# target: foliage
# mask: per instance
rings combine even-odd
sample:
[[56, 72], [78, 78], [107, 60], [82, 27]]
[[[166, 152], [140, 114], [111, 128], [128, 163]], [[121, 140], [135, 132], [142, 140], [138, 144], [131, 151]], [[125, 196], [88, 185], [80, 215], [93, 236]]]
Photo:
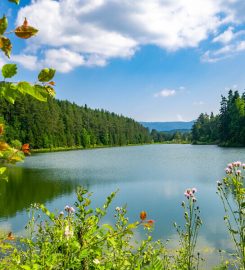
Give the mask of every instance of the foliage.
[[223, 146], [245, 146], [245, 92], [240, 96], [238, 92], [230, 90], [227, 98], [223, 96], [222, 97], [220, 105], [220, 111], [219, 115], [215, 116], [211, 112], [211, 115], [201, 113], [194, 125], [192, 129], [192, 143], [208, 143], [219, 144]]
[[200, 253], [195, 254], [196, 243], [197, 243], [198, 232], [202, 222], [200, 218], [200, 211], [199, 206], [196, 206], [196, 197], [195, 199], [196, 188], [186, 189], [185, 195], [187, 199], [187, 206], [185, 202], [182, 202], [182, 206], [184, 210], [185, 227], [183, 229], [175, 223], [174, 224], [175, 227], [179, 236], [180, 244], [180, 249], [178, 250], [177, 259], [176, 261], [178, 269], [189, 270], [194, 269], [198, 269], [200, 257]]
[[245, 269], [245, 198], [244, 175], [245, 165], [238, 161], [228, 164], [226, 171], [227, 177], [224, 178], [222, 182], [218, 181], [217, 186], [217, 192], [223, 204], [225, 212], [224, 220], [226, 224], [232, 239], [235, 246], [236, 253], [235, 255], [237, 264], [236, 268], [241, 267], [240, 269]]
[[65, 147], [80, 146], [87, 148], [102, 145], [109, 146], [135, 144], [146, 143], [151, 141], [148, 130], [133, 120], [129, 118], [117, 115], [104, 110], [94, 110], [87, 107], [86, 105], [83, 107], [67, 101], [61, 101], [49, 98], [46, 104], [27, 96], [23, 96], [22, 98], [18, 98], [13, 105], [3, 100], [0, 100], [0, 115], [3, 116], [6, 122], [6, 138], [8, 142], [17, 139], [21, 141], [30, 143], [32, 148], [48, 148]]
[[[128, 223], [128, 219], [125, 217], [126, 209], [118, 206], [115, 210], [115, 225], [102, 224], [102, 219], [105, 215], [110, 204], [116, 193], [112, 193], [107, 199], [103, 207], [94, 209], [90, 208], [90, 194], [82, 188], [79, 188], [77, 192], [77, 201], [74, 208], [70, 206], [65, 206], [65, 212], [61, 212], [57, 214], [51, 212], [43, 205], [37, 205], [31, 211], [32, 214], [28, 225], [29, 237], [18, 239], [14, 244], [9, 246], [9, 242], [14, 240], [14, 234], [9, 234], [0, 247], [8, 253], [3, 259], [0, 265], [1, 269], [7, 266], [10, 269], [123, 269], [163, 269], [164, 264], [167, 267], [168, 260], [166, 256], [166, 251], [163, 245], [160, 241], [154, 242], [149, 234], [153, 223], [151, 220], [142, 219], [133, 223]], [[133, 231], [140, 226], [145, 227], [148, 236], [137, 247], [132, 245], [133, 237]], [[34, 212], [35, 209], [39, 209], [45, 214], [46, 218], [39, 225], [37, 222], [40, 217], [39, 213]]]
[[[0, 81], [0, 99], [4, 99], [8, 102], [14, 104], [15, 100], [19, 97], [27, 94], [31, 96], [40, 101], [47, 101], [48, 96], [54, 96], [55, 92], [53, 88], [54, 82], [50, 80], [52, 80], [55, 74], [55, 70], [46, 68], [40, 71], [38, 78], [38, 82], [32, 84], [28, 82], [24, 81], [16, 82], [10, 81], [6, 81], [6, 79], [10, 79], [17, 74], [17, 64], [4, 64], [1, 69], [3, 78], [3, 81]], [[4, 129], [3, 120], [0, 124], [0, 178], [7, 179], [6, 173], [7, 169], [6, 164], [13, 164], [20, 161], [23, 161], [24, 157], [24, 154], [29, 154], [29, 144], [25, 144], [22, 148], [19, 144], [10, 145], [5, 142], [5, 138], [3, 137]], [[9, 58], [11, 53], [12, 48], [12, 44], [9, 38], [6, 36], [13, 33], [18, 37], [24, 39], [28, 39], [32, 37], [37, 34], [38, 30], [33, 27], [29, 25], [27, 19], [24, 20], [23, 25], [19, 26], [15, 29], [13, 31], [7, 32], [8, 24], [8, 18], [4, 15], [0, 20], [0, 48], [3, 53]], [[13, 2], [19, 5], [19, 0], [9, 0], [9, 2]]]
[[158, 142], [161, 143], [167, 142], [178, 143], [190, 143], [191, 141], [191, 135], [189, 131], [187, 130], [181, 130], [165, 131], [157, 131], [156, 129], [152, 129], [151, 134], [152, 141], [156, 143]]

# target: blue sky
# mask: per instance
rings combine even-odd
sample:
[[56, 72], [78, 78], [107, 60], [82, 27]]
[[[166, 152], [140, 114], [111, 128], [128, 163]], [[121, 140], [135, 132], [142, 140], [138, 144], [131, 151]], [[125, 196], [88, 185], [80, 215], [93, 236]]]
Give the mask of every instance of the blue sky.
[[[28, 17], [29, 23], [40, 30], [38, 36], [26, 41], [11, 38], [15, 43], [11, 61], [19, 64], [19, 79], [34, 81], [39, 69], [43, 67], [53, 67], [58, 70], [55, 79], [56, 83], [57, 99], [67, 99], [81, 105], [86, 104], [93, 108], [102, 108], [131, 117], [139, 121], [173, 121], [180, 120], [187, 121], [195, 119], [202, 112], [218, 112], [221, 93], [225, 95], [230, 88], [237, 89], [242, 92], [245, 86], [245, 26], [244, 22], [245, 4], [240, 0], [153, 0], [149, 1], [117, 0], [38, 0], [32, 1], [22, 0], [20, 6], [9, 4], [7, 0], [0, 3], [0, 11], [7, 14], [10, 19], [10, 29], [22, 23], [24, 17]], [[0, 64], [9, 61], [1, 54]]]

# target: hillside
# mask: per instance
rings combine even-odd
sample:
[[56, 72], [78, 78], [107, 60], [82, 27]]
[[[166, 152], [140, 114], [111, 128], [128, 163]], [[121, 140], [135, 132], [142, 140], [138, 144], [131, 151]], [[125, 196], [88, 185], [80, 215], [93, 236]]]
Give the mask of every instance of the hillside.
[[158, 131], [168, 131], [181, 130], [185, 130], [185, 133], [187, 130], [191, 130], [192, 127], [194, 123], [194, 121], [186, 122], [177, 121], [175, 122], [140, 122], [143, 126], [150, 129], [150, 130], [154, 129]]
[[63, 101], [50, 98], [47, 103], [37, 101], [28, 96], [16, 100], [14, 105], [0, 99], [0, 117], [4, 118], [5, 123], [7, 127], [5, 134], [7, 142], [17, 139], [24, 143], [29, 143], [32, 148], [69, 147], [75, 146], [90, 147], [104, 145], [108, 145], [112, 146], [134, 144], [147, 143], [151, 141], [148, 129], [132, 119], [103, 110], [95, 109], [91, 109], [86, 106], [79, 106], [68, 101]]

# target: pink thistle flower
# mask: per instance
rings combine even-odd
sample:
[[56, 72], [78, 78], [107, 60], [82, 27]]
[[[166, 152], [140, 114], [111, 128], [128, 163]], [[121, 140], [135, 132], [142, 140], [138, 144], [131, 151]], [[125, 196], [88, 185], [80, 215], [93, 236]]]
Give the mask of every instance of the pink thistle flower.
[[192, 188], [192, 192], [193, 194], [197, 192], [197, 189], [196, 188]]
[[245, 163], [243, 163], [242, 166], [243, 169], [245, 169]]
[[239, 167], [242, 165], [241, 161], [237, 161], [236, 163], [238, 168]]
[[230, 168], [226, 168], [225, 170], [226, 174], [231, 174], [231, 172], [232, 172]]
[[231, 163], [230, 163], [226, 166], [231, 169], [233, 168], [233, 164]]
[[240, 176], [241, 174], [241, 170], [237, 170], [236, 173], [237, 176]]
[[65, 211], [67, 211], [69, 213], [74, 213], [75, 211], [75, 209], [74, 208], [67, 205], [65, 207]]

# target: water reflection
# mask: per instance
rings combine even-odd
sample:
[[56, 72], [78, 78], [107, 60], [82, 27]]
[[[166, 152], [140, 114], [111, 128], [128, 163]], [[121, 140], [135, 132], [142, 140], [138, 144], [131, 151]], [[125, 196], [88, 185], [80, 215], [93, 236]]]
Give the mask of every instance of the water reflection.
[[45, 170], [30, 169], [21, 167], [17, 167], [9, 169], [9, 178], [8, 182], [1, 181], [0, 186], [0, 196], [1, 200], [0, 209], [0, 218], [8, 218], [14, 216], [18, 212], [28, 208], [31, 204], [36, 202], [41, 203], [47, 203], [60, 196], [72, 193], [77, 183], [71, 181], [67, 181], [58, 179], [50, 175], [50, 172], [46, 174]]

